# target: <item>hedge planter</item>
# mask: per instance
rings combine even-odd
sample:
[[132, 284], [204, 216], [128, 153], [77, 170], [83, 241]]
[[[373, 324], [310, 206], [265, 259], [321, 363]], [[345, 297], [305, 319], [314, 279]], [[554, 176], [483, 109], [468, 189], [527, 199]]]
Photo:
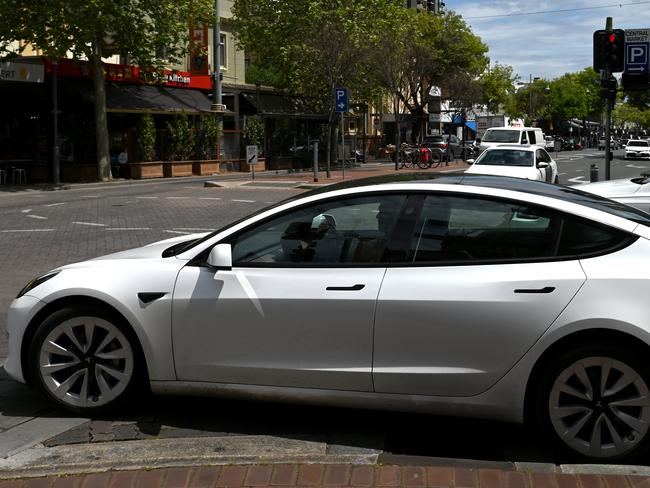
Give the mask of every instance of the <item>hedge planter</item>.
[[172, 177], [193, 176], [193, 161], [167, 161], [163, 163], [164, 177]]
[[200, 160], [192, 162], [192, 171], [194, 175], [201, 176], [211, 175], [219, 173], [219, 160]]
[[163, 167], [163, 161], [155, 161], [153, 162], [138, 162], [129, 164], [130, 176], [133, 179], [162, 178], [164, 176]]

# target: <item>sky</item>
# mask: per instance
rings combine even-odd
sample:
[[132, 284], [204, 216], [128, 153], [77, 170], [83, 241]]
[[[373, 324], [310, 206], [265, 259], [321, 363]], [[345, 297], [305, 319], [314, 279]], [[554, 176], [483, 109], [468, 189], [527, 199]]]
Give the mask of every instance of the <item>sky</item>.
[[[535, 77], [551, 80], [569, 72], [576, 72], [592, 65], [593, 34], [595, 30], [604, 29], [607, 17], [613, 17], [613, 27], [620, 29], [650, 29], [650, 0], [531, 0], [443, 0], [447, 8], [461, 15], [472, 30], [489, 48], [488, 56], [492, 66], [496, 63], [510, 65], [524, 82]], [[542, 12], [528, 15], [514, 15], [512, 14]]]

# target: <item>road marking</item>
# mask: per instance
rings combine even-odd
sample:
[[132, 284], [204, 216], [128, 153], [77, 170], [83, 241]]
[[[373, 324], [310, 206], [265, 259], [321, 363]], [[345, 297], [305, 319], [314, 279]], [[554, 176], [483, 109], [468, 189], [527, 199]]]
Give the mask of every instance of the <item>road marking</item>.
[[175, 231], [194, 231], [203, 232], [207, 231], [209, 232], [215, 230], [212, 228], [174, 228]]
[[256, 201], [255, 200], [237, 199], [232, 199], [231, 202], [249, 203], [256, 203]]
[[27, 213], [31, 212], [32, 209], [27, 209], [20, 211], [23, 213]]
[[113, 227], [105, 229], [108, 231], [130, 231], [151, 230], [150, 228], [140, 227], [136, 227], [130, 228], [124, 227], [112, 228]]
[[134, 198], [139, 199], [157, 199], [160, 197], [154, 196], [137, 196]]
[[99, 196], [97, 195], [84, 195], [81, 197], [88, 198], [99, 198]]
[[33, 214], [28, 214], [30, 215], [25, 215], [30, 218], [45, 220], [49, 218], [46, 217]]
[[88, 222], [84, 222], [74, 221], [73, 224], [91, 226], [95, 226], [104, 227], [107, 225], [105, 224]]
[[65, 205], [65, 202], [60, 202], [62, 203], [56, 203], [45, 205], [47, 207], [51, 207], [56, 206]]
[[641, 166], [630, 164], [629, 164], [625, 167], [640, 169], [646, 169], [649, 167], [647, 166]]
[[222, 200], [222, 198], [216, 197], [200, 197], [199, 200]]
[[166, 199], [178, 200], [183, 199], [188, 199], [191, 197], [166, 197]]
[[589, 183], [589, 181], [586, 181], [584, 176], [578, 176], [580, 177], [571, 178], [567, 180], [569, 182], [582, 184]]
[[168, 233], [177, 234], [186, 235], [191, 233], [189, 232], [179, 231], [169, 230], [163, 230], [163, 232]]
[[567, 174], [568, 173], [558, 173], [559, 176]]
[[0, 233], [12, 233], [31, 232], [51, 232], [55, 230], [56, 229], [21, 229], [17, 230], [0, 230]]
[[277, 203], [272, 201], [268, 201], [263, 203], [268, 204], [272, 204]]

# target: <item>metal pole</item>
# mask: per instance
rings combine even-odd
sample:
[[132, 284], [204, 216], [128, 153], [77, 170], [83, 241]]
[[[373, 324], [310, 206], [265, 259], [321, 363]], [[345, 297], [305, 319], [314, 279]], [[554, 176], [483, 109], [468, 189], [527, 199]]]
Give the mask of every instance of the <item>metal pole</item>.
[[213, 29], [213, 88], [211, 109], [213, 113], [216, 113], [219, 130], [218, 134], [216, 159], [220, 159], [221, 145], [221, 137], [223, 133], [223, 115], [224, 109], [222, 101], [222, 93], [221, 70], [220, 68], [222, 63], [220, 50], [221, 44], [220, 19], [219, 0], [214, 1], [215, 19]]
[[318, 176], [318, 143], [316, 140], [313, 144], [313, 168], [314, 174], [313, 179], [314, 183], [319, 181]]
[[341, 112], [341, 132], [342, 154], [342, 177], [344, 180], [345, 176], [345, 165], [346, 161], [345, 155], [345, 151], [344, 124], [344, 114], [345, 113]]
[[[611, 114], [612, 106], [608, 93], [606, 93], [606, 106], [605, 135], [605, 180], [610, 181], [610, 169], [611, 165], [610, 154]], [[604, 75], [605, 83], [608, 84], [612, 74], [608, 58]], [[613, 22], [612, 17], [606, 17], [606, 32], [609, 34], [613, 29]]]
[[59, 113], [58, 106], [58, 59], [54, 59], [52, 62], [52, 87], [53, 109], [53, 171], [52, 175], [54, 184], [60, 184], [60, 153], [58, 129], [58, 117]]

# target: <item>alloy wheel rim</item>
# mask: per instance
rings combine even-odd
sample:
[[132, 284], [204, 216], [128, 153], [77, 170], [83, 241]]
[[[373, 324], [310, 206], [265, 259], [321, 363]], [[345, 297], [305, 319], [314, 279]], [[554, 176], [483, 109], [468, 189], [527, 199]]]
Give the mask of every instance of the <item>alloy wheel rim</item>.
[[46, 387], [53, 396], [63, 403], [76, 407], [97, 407], [108, 404], [125, 391], [133, 375], [134, 355], [129, 342], [122, 332], [112, 323], [97, 317], [77, 317], [65, 321], [55, 327], [47, 336], [41, 345], [39, 359], [39, 373]]
[[626, 363], [607, 357], [587, 357], [575, 362], [562, 371], [553, 384], [549, 398], [549, 411], [551, 422], [556, 433], [568, 447], [581, 454], [596, 458], [612, 458], [619, 457], [629, 452], [641, 443], [646, 436], [650, 427], [650, 392], [646, 383], [639, 373]]

